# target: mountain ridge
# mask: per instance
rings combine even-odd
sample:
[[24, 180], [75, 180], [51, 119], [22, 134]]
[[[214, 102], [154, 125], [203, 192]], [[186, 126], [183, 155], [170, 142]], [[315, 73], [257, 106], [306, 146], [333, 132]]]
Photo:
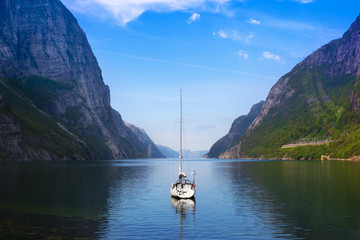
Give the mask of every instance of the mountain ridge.
[[1, 98], [0, 111], [1, 120], [0, 125], [0, 138], [7, 141], [0, 141], [0, 160], [61, 160], [84, 159], [111, 159], [134, 158], [138, 156], [137, 149], [133, 146], [132, 139], [126, 139], [118, 132], [119, 128], [126, 129], [122, 121], [116, 123], [110, 103], [110, 90], [103, 80], [101, 70], [89, 44], [85, 33], [69, 10], [58, 0], [1, 0], [0, 5], [0, 94]]
[[136, 145], [138, 146], [137, 148], [139, 151], [152, 158], [165, 158], [165, 156], [158, 148], [155, 144], [147, 134], [144, 129], [138, 127], [134, 125], [123, 120], [125, 126], [131, 130], [139, 140], [140, 144]]
[[[359, 141], [354, 137], [360, 132], [359, 123], [359, 102], [360, 48], [360, 15], [341, 38], [334, 40], [323, 46], [307, 57], [293, 68], [290, 72], [281, 77], [271, 89], [262, 108], [260, 113], [249, 127], [243, 137], [239, 139], [239, 143], [221, 154], [219, 158], [273, 158], [296, 159], [320, 159], [320, 155], [330, 155], [336, 158], [348, 159], [360, 154]], [[287, 144], [293, 139], [319, 136], [330, 136], [332, 140], [328, 145], [301, 147], [292, 149], [282, 150], [281, 146]]]
[[227, 135], [226, 135], [220, 139], [211, 147], [209, 151], [205, 156], [207, 158], [218, 158], [220, 154], [221, 154], [228, 149], [234, 145], [246, 131], [250, 125], [258, 115], [264, 103], [264, 101], [260, 101], [259, 103], [253, 105], [247, 115], [243, 115], [234, 120], [230, 129]]

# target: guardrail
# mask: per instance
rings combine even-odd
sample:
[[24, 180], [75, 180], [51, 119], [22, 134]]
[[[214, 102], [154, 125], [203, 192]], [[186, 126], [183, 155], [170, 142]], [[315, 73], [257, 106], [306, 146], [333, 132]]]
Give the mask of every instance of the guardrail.
[[290, 143], [286, 145], [283, 145], [282, 148], [287, 148], [303, 146], [312, 145], [319, 145], [326, 144], [332, 141], [330, 137], [311, 137], [311, 138], [293, 139], [292, 139]]

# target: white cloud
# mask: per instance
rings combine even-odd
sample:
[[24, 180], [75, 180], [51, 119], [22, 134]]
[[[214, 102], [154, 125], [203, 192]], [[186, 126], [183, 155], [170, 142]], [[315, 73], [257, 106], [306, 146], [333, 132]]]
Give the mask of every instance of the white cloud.
[[223, 39], [229, 38], [228, 34], [223, 30], [220, 30], [216, 33], [214, 33], [212, 34], [221, 38], [225, 38]]
[[222, 30], [219, 30], [217, 33], [213, 32], [213, 35], [216, 36], [221, 37], [219, 38], [229, 39], [233, 40], [238, 41], [242, 40], [242, 38], [238, 33], [236, 30], [234, 30], [230, 32]]
[[[286, 0], [289, 1], [297, 2], [301, 4], [306, 4], [314, 2], [316, 0]], [[276, 0], [279, 1], [285, 1], [283, 0]]]
[[218, 32], [213, 32], [212, 34], [220, 38], [226, 39], [230, 39], [235, 41], [239, 41], [243, 42], [247, 44], [250, 44], [250, 40], [255, 37], [254, 33], [251, 33], [247, 36], [246, 37], [239, 34], [236, 30], [230, 31], [219, 30]]
[[191, 23], [196, 21], [200, 19], [200, 14], [196, 13], [193, 13], [189, 18], [187, 22], [188, 23], [190, 24]]
[[300, 3], [305, 4], [310, 3], [315, 1], [313, 0], [295, 0]]
[[250, 44], [250, 40], [256, 36], [252, 33], [251, 33], [246, 37], [245, 42], [248, 44]]
[[264, 58], [267, 59], [278, 61], [282, 60], [281, 59], [280, 56], [274, 54], [270, 52], [264, 52], [263, 55]]
[[124, 26], [128, 23], [138, 18], [140, 15], [149, 10], [158, 12], [171, 11], [179, 11], [197, 8], [206, 9], [211, 7], [216, 9], [230, 1], [231, 0], [183, 0], [179, 1], [175, 0], [62, 0], [63, 3], [72, 10], [86, 14], [90, 14], [102, 18], [114, 18], [120, 25]]
[[258, 25], [262, 22], [259, 20], [255, 20], [257, 19], [250, 18], [248, 22], [252, 24]]
[[247, 52], [242, 51], [244, 50], [240, 50], [235, 53], [235, 54], [239, 56], [241, 58], [248, 59], [249, 56]]

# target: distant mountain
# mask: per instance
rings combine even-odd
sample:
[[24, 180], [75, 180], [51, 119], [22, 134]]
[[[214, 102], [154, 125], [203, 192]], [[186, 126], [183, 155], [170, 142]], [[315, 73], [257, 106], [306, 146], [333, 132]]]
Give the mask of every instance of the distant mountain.
[[[158, 148], [150, 138], [147, 134], [144, 129], [140, 128], [137, 127], [131, 124], [124, 121], [123, 121], [126, 127], [128, 127], [136, 136], [139, 139], [140, 143], [133, 144], [139, 152], [140, 152], [152, 158], [165, 158], [165, 156]], [[121, 135], [124, 137], [126, 136]]]
[[[222, 158], [240, 158], [244, 157], [261, 158], [319, 159], [321, 155], [329, 155], [333, 158], [345, 159], [360, 155], [360, 30], [360, 15], [340, 39], [334, 40], [320, 48], [296, 66], [287, 74], [280, 78], [270, 91], [260, 113], [249, 127], [238, 143], [220, 156]], [[332, 137], [330, 144], [282, 149], [282, 145], [290, 143], [292, 139], [299, 139], [324, 136]]]
[[59, 160], [82, 159], [110, 159], [133, 158], [138, 156], [137, 150], [132, 144], [131, 139], [127, 140], [119, 134], [119, 129], [126, 127], [122, 122], [115, 122], [110, 104], [110, 90], [103, 82], [101, 70], [84, 33], [73, 16], [59, 0], [0, 0], [0, 160]]
[[[157, 145], [157, 146], [160, 150], [166, 157], [167, 158], [178, 158], [180, 153], [168, 147], [160, 145]], [[186, 158], [202, 158], [207, 152], [207, 150], [199, 151], [197, 151], [183, 150], [183, 157]]]
[[179, 153], [176, 151], [168, 147], [160, 145], [156, 145], [160, 151], [164, 154], [166, 158], [177, 158], [179, 157]]
[[186, 158], [200, 158], [204, 157], [204, 155], [208, 152], [207, 150], [193, 151], [187, 150], [183, 150], [183, 157]]
[[210, 158], [218, 158], [220, 154], [221, 154], [231, 147], [235, 145], [240, 138], [246, 131], [255, 118], [257, 117], [261, 110], [262, 106], [264, 103], [264, 101], [260, 101], [260, 102], [252, 106], [251, 110], [250, 111], [247, 115], [243, 115], [234, 120], [234, 121], [229, 131], [229, 133], [220, 139], [212, 146], [210, 150], [206, 155], [205, 157]]

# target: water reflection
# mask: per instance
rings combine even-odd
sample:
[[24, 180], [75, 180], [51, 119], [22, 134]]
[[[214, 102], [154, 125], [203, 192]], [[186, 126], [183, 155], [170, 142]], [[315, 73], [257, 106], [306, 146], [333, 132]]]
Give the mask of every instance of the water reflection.
[[[19, 226], [10, 234], [22, 238], [27, 238], [31, 234], [39, 236], [58, 238], [78, 237], [83, 238], [99, 238], [103, 223], [108, 221], [112, 205], [110, 201], [114, 200], [113, 196], [123, 196], [135, 192], [130, 189], [140, 189], [139, 185], [140, 179], [146, 180], [146, 172], [150, 172], [147, 165], [136, 166], [136, 160], [129, 165], [125, 162], [105, 161], [97, 162], [88, 162], [64, 163], [60, 162], [50, 163], [17, 163], [1, 164], [0, 171], [0, 237], [5, 236], [12, 225]], [[30, 228], [34, 232], [27, 232]], [[7, 220], [12, 218], [12, 222]]]
[[188, 224], [188, 219], [192, 219], [192, 224], [196, 223], [195, 222], [195, 204], [196, 206], [195, 198], [187, 199], [180, 199], [172, 197], [170, 201], [173, 208], [174, 207], [176, 211], [176, 212], [179, 216], [179, 235], [178, 239], [182, 239], [184, 236], [184, 229], [186, 228], [186, 224]]
[[269, 161], [267, 162], [230, 162], [218, 165], [225, 166], [221, 174], [226, 177], [227, 184], [232, 185], [232, 194], [235, 201], [234, 205], [240, 215], [244, 216], [244, 212], [259, 216], [264, 226], [272, 227], [273, 235], [284, 238], [311, 239], [360, 239], [359, 220], [360, 207], [358, 203], [360, 199], [360, 191], [354, 191], [360, 184], [360, 164], [351, 162], [289, 161]]
[[224, 160], [192, 162], [194, 168], [199, 169], [197, 199], [170, 199], [169, 184], [173, 179], [172, 168], [176, 174], [177, 166], [173, 161], [147, 159], [143, 160], [60, 163], [38, 163], [28, 164], [22, 163], [0, 164], [0, 239], [24, 239], [37, 237], [41, 239], [69, 239], [73, 238], [90, 239], [186, 239], [360, 239], [360, 191], [356, 191], [360, 185], [360, 163], [349, 162], [271, 161], [254, 161]]
[[186, 218], [187, 214], [188, 215], [192, 214], [195, 220], [195, 198], [189, 199], [180, 199], [172, 197], [171, 198], [171, 205], [176, 209], [176, 213], [180, 215], [180, 218]]

